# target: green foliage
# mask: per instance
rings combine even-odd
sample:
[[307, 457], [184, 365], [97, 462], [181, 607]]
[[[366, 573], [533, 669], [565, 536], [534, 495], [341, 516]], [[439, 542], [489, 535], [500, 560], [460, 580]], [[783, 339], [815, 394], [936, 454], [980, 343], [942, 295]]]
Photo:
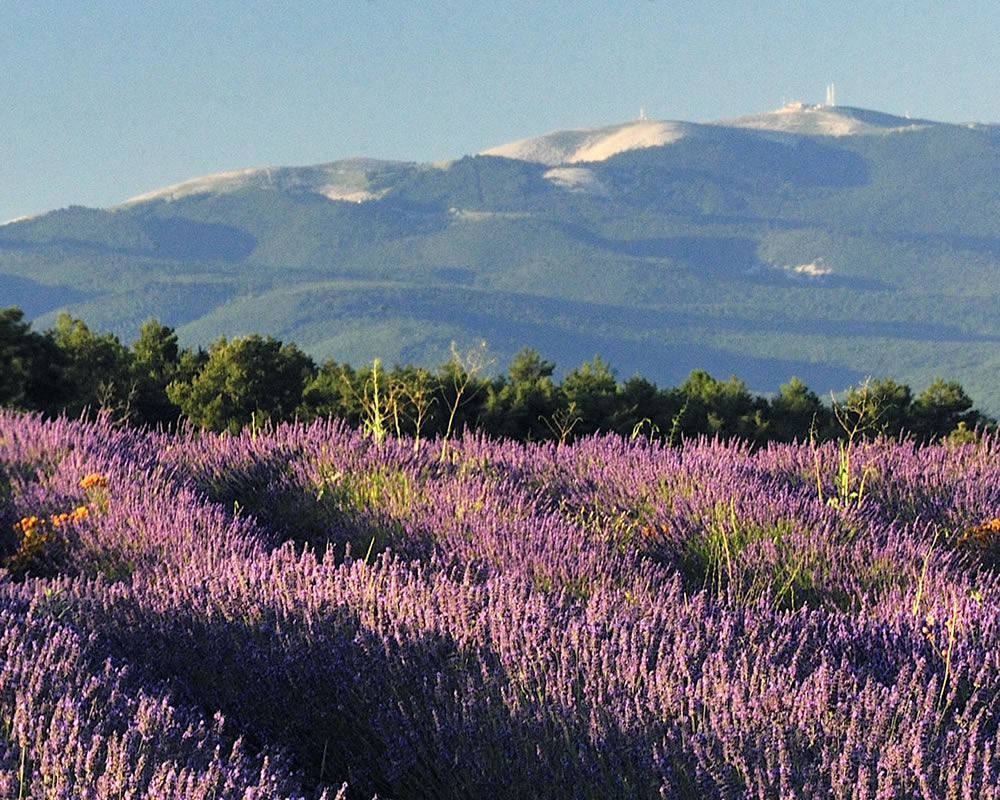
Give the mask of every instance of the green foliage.
[[362, 417], [362, 409], [356, 389], [360, 377], [350, 365], [327, 360], [319, 368], [316, 373], [304, 386], [299, 414], [304, 419], [309, 420], [317, 418], [336, 417], [344, 420], [353, 427], [359, 427]]
[[870, 378], [858, 386], [853, 386], [848, 389], [845, 402], [833, 405], [838, 421], [845, 429], [856, 435], [872, 436], [879, 435], [898, 437], [908, 426], [913, 395], [909, 387], [889, 378], [877, 379]]
[[527, 347], [520, 350], [508, 367], [508, 377], [499, 377], [489, 385], [483, 409], [482, 425], [502, 437], [541, 440], [548, 438], [550, 434], [549, 419], [567, 404], [566, 396], [551, 378], [556, 364], [542, 359], [534, 348]]
[[601, 430], [607, 431], [616, 429], [615, 413], [618, 407], [618, 385], [610, 365], [597, 355], [590, 361], [586, 362], [566, 375], [562, 383], [562, 389], [568, 404], [580, 418], [580, 423], [574, 430], [575, 435], [586, 435]]
[[810, 429], [825, 430], [830, 426], [830, 412], [823, 405], [817, 394], [812, 391], [797, 377], [793, 377], [786, 383], [781, 385], [778, 395], [771, 399], [769, 415], [771, 422], [768, 432], [772, 440], [786, 442], [802, 438]]
[[63, 365], [60, 378], [62, 385], [66, 387], [68, 399], [63, 408], [68, 415], [77, 416], [87, 410], [93, 413], [106, 412], [121, 420], [128, 420], [136, 386], [131, 373], [132, 354], [112, 333], [93, 333], [83, 320], [76, 319], [67, 314], [60, 314], [55, 327], [47, 333], [60, 352]]
[[689, 436], [701, 434], [726, 438], [742, 438], [752, 442], [762, 441], [766, 437], [767, 421], [767, 403], [761, 398], [752, 396], [743, 381], [732, 375], [726, 382], [715, 380], [704, 369], [695, 369], [679, 388], [687, 406], [680, 425], [683, 434]]
[[42, 412], [79, 414], [86, 407], [120, 424], [173, 426], [184, 417], [195, 426], [219, 432], [283, 421], [336, 417], [366, 430], [380, 442], [389, 436], [413, 438], [415, 449], [427, 438], [440, 437], [444, 455], [448, 438], [465, 429], [475, 429], [493, 437], [564, 442], [571, 437], [604, 431], [676, 444], [685, 438], [705, 436], [744, 440], [754, 446], [773, 441], [844, 439], [846, 445], [831, 495], [840, 504], [861, 498], [851, 454], [861, 440], [878, 435], [911, 436], [917, 440], [975, 441], [977, 431], [995, 424], [978, 410], [958, 383], [937, 379], [914, 400], [910, 387], [887, 378], [865, 380], [828, 407], [796, 376], [769, 399], [752, 394], [738, 377], [719, 382], [703, 369], [693, 370], [679, 387], [662, 389], [638, 374], [619, 384], [609, 363], [597, 356], [567, 373], [560, 383], [554, 379], [556, 364], [525, 347], [512, 359], [506, 374], [490, 378], [486, 372], [493, 362], [484, 343], [463, 353], [453, 345], [451, 358], [434, 371], [410, 364], [386, 370], [379, 359], [360, 369], [330, 360], [318, 367], [296, 345], [257, 335], [216, 342], [208, 352], [180, 348], [175, 330], [151, 318], [128, 349], [112, 334], [96, 334], [82, 321], [63, 315], [54, 330], [34, 334], [17, 307], [0, 313], [0, 403]]
[[919, 440], [931, 441], [950, 436], [957, 431], [969, 431], [987, 423], [988, 419], [980, 412], [973, 409], [973, 402], [963, 389], [957, 382], [936, 378], [913, 402], [910, 409], [910, 429]]
[[0, 309], [0, 405], [31, 410], [49, 410], [60, 399], [63, 388], [58, 371], [61, 355], [50, 338], [32, 331], [29, 323], [23, 322], [23, 311], [16, 307]]
[[23, 312], [15, 307], [0, 310], [0, 402], [8, 406], [23, 407], [33, 359], [31, 353], [33, 343], [29, 324], [23, 322]]
[[639, 375], [635, 375], [627, 380], [620, 388], [617, 431], [622, 434], [637, 435], [639, 431], [648, 431], [651, 437], [667, 436], [673, 427], [673, 422], [683, 406], [684, 400], [677, 389], [660, 390], [656, 385]]
[[289, 419], [301, 403], [303, 387], [315, 370], [313, 362], [293, 344], [285, 345], [271, 337], [252, 336], [227, 341], [221, 338], [210, 349], [207, 361], [201, 371], [189, 381], [175, 380], [166, 387], [167, 395], [190, 421], [200, 427], [215, 431], [238, 431], [245, 426], [271, 420]]
[[132, 421], [137, 424], [156, 425], [170, 425], [177, 422], [181, 414], [181, 408], [167, 397], [166, 386], [180, 377], [181, 355], [175, 331], [152, 318], [141, 326], [139, 337], [132, 344], [133, 359], [131, 366], [133, 384], [135, 388]]
[[522, 383], [533, 384], [546, 378], [551, 378], [556, 367], [555, 363], [542, 359], [537, 350], [531, 347], [524, 347], [515, 356], [508, 368], [510, 380], [513, 385]]

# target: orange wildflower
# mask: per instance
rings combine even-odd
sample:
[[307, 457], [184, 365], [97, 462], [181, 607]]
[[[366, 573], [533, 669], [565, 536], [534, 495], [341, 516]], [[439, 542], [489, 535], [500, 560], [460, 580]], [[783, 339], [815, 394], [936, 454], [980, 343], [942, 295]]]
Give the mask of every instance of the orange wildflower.
[[988, 546], [997, 540], [997, 534], [1000, 534], [1000, 518], [994, 518], [990, 520], [971, 527], [964, 530], [958, 535], [957, 540], [960, 545], [970, 541], [974, 542], [982, 547]]
[[13, 525], [16, 530], [20, 530], [27, 535], [42, 521], [36, 516], [32, 515], [30, 516], [24, 517], [18, 522]]
[[108, 483], [107, 478], [99, 473], [90, 473], [83, 478], [80, 482], [80, 487], [84, 489], [97, 488], [106, 488]]
[[70, 520], [70, 515], [65, 512], [50, 515], [50, 521], [53, 527], [57, 528]]

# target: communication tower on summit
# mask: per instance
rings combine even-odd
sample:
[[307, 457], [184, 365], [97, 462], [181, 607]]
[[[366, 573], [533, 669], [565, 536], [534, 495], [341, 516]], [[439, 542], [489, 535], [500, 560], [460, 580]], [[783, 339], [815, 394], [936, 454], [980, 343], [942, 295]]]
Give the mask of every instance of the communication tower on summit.
[[825, 105], [832, 107], [836, 105], [835, 92], [835, 87], [833, 83], [829, 83], [826, 88], [826, 98]]

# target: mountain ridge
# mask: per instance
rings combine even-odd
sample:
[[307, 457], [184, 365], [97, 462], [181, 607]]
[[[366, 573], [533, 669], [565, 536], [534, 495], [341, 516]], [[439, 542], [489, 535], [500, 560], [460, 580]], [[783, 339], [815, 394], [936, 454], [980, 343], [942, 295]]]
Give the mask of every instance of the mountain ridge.
[[636, 371], [661, 383], [678, 383], [694, 367], [740, 376], [756, 391], [772, 391], [794, 373], [822, 394], [872, 375], [888, 375], [920, 387], [938, 376], [959, 380], [988, 413], [1000, 412], [996, 308], [1000, 252], [1000, 202], [993, 187], [1000, 172], [1000, 127], [932, 122], [848, 107], [794, 104], [767, 113], [708, 123], [644, 120], [530, 137], [446, 162], [424, 163], [353, 157], [305, 167], [260, 167], [224, 171], [139, 195], [108, 209], [65, 208], [0, 227], [0, 305], [20, 305], [37, 326], [50, 325], [61, 310], [128, 339], [150, 315], [176, 328], [184, 344], [206, 345], [219, 335], [271, 334], [295, 342], [316, 357], [358, 363], [377, 358], [435, 365], [448, 357], [449, 343], [488, 339], [500, 364], [526, 344], [568, 369], [599, 352], [626, 375]]
[[[792, 103], [770, 112], [702, 123], [668, 120], [638, 119], [606, 126], [555, 131], [502, 144], [480, 151], [478, 155], [497, 156], [558, 167], [605, 160], [624, 151], [670, 144], [682, 138], [717, 128], [736, 128], [797, 135], [858, 135], [905, 131], [927, 126], [954, 124], [911, 119], [852, 107]], [[199, 176], [131, 197], [110, 208], [117, 209], [157, 200], [173, 200], [193, 194], [227, 193], [253, 187], [267, 187], [315, 192], [334, 200], [353, 202], [377, 199], [380, 195], [367, 188], [366, 171], [386, 165], [414, 165], [418, 163], [362, 157], [351, 157], [319, 164], [295, 167], [273, 165], [232, 169]], [[424, 164], [429, 167], [450, 165], [453, 161]]]

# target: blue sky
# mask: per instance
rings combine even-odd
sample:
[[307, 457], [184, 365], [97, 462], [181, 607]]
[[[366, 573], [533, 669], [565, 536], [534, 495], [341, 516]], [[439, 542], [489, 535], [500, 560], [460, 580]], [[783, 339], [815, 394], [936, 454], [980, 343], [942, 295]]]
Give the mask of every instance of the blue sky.
[[824, 101], [826, 84], [835, 83], [837, 103], [952, 122], [1000, 120], [1000, 17], [993, 2], [820, 2], [644, 0], [522, 0], [482, 3], [465, 0], [301, 0], [297, 2], [96, 0], [81, 3], [0, 0], [0, 220], [76, 204], [103, 208], [137, 194], [199, 175], [238, 167], [313, 164], [356, 155], [419, 161], [451, 158], [554, 129], [604, 125], [636, 118], [642, 107], [649, 118], [707, 121], [774, 109], [785, 100]]

